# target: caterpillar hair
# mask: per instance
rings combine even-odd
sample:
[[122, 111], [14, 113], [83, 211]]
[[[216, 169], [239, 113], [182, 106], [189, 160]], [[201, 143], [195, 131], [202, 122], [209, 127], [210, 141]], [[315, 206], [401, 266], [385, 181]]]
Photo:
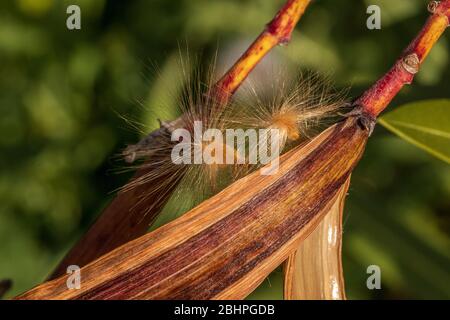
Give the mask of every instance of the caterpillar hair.
[[[285, 150], [310, 138], [329, 122], [338, 118], [340, 110], [346, 105], [345, 94], [334, 89], [329, 78], [312, 73], [303, 73], [290, 82], [281, 75], [272, 83], [271, 90], [261, 90], [249, 85], [249, 93], [240, 98], [235, 98], [225, 106], [219, 105], [216, 99], [209, 94], [213, 87], [212, 75], [215, 67], [210, 67], [206, 77], [206, 81], [202, 81], [202, 75], [199, 71], [191, 73], [183, 62], [181, 68], [186, 84], [182, 94], [178, 98], [178, 107], [181, 115], [175, 122], [161, 122], [162, 130], [155, 131], [136, 144], [127, 147], [123, 153], [126, 161], [132, 163], [141, 160], [136, 166], [146, 172], [123, 187], [124, 191], [130, 190], [139, 185], [149, 184], [152, 196], [160, 192], [163, 197], [170, 189], [172, 193], [168, 202], [162, 211], [161, 219], [166, 220], [168, 214], [173, 218], [185, 212], [259, 166], [251, 164], [246, 160], [230, 164], [182, 163], [173, 160], [172, 149], [178, 142], [192, 145], [191, 150], [195, 150], [195, 140], [173, 141], [171, 135], [176, 129], [185, 129], [193, 136], [195, 123], [200, 120], [204, 130], [211, 128], [225, 132], [226, 129], [277, 129], [280, 149]], [[234, 147], [222, 142], [214, 141], [210, 142], [201, 142], [200, 150], [213, 146], [216, 150], [221, 149], [225, 152], [232, 152], [235, 158], [240, 157]], [[255, 153], [257, 149], [263, 147], [259, 143], [248, 147], [249, 154]]]
[[265, 86], [263, 91], [257, 87], [251, 85], [246, 88], [245, 98], [235, 101], [229, 109], [229, 115], [227, 121], [231, 124], [228, 126], [259, 129], [278, 129], [280, 151], [310, 139], [324, 128], [338, 120], [344, 109], [350, 105], [346, 100], [347, 90], [338, 90], [334, 88], [333, 83], [330, 77], [311, 72], [301, 72], [292, 79], [288, 76], [278, 75], [270, 86]]

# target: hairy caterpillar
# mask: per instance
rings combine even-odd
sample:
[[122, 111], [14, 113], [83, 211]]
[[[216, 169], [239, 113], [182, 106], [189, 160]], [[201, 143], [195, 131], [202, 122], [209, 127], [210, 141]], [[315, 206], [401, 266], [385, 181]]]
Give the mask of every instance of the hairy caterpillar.
[[[163, 210], [163, 216], [171, 215], [175, 217], [185, 212], [209, 197], [217, 193], [234, 181], [261, 166], [261, 162], [253, 163], [249, 161], [262, 148], [270, 148], [270, 145], [262, 145], [259, 139], [256, 144], [246, 140], [246, 153], [242, 155], [235, 146], [223, 140], [218, 141], [214, 140], [199, 142], [189, 138], [183, 142], [178, 138], [174, 139], [174, 132], [179, 129], [183, 129], [190, 133], [191, 137], [195, 135], [195, 123], [201, 122], [204, 130], [215, 129], [226, 135], [226, 131], [230, 129], [254, 130], [273, 129], [277, 131], [276, 141], [269, 139], [272, 144], [276, 143], [282, 152], [309, 139], [328, 123], [338, 120], [341, 109], [348, 105], [345, 98], [345, 93], [334, 89], [330, 80], [315, 73], [303, 73], [291, 80], [286, 80], [286, 76], [281, 74], [268, 87], [260, 88], [250, 85], [244, 93], [230, 101], [224, 106], [219, 104], [211, 94], [213, 87], [212, 75], [214, 69], [210, 68], [205, 82], [201, 80], [201, 72], [194, 72], [192, 76], [187, 70], [186, 65], [181, 64], [181, 69], [187, 79], [184, 91], [178, 98], [178, 107], [182, 115], [177, 120], [170, 122], [161, 122], [161, 129], [153, 132], [136, 144], [128, 146], [122, 154], [128, 162], [134, 163], [138, 160], [145, 160], [135, 166], [148, 171], [122, 188], [129, 191], [138, 185], [147, 184], [152, 185], [151, 192], [167, 192], [173, 188], [169, 201]], [[233, 163], [181, 163], [172, 157], [174, 148], [179, 143], [189, 144], [189, 150], [208, 149], [223, 150], [223, 154], [232, 152]]]

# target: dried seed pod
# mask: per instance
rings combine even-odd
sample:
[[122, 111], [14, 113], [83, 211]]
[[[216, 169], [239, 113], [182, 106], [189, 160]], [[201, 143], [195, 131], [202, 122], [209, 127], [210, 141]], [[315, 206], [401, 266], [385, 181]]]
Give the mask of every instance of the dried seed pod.
[[[216, 99], [209, 94], [213, 86], [214, 63], [208, 70], [206, 83], [201, 80], [202, 76], [201, 70], [196, 70], [192, 76], [190, 71], [191, 67], [181, 63], [182, 72], [186, 78], [182, 81], [187, 84], [184, 91], [179, 97], [177, 106], [181, 115], [175, 122], [168, 123], [162, 122], [164, 130], [160, 130], [156, 140], [153, 132], [135, 145], [128, 146], [123, 154], [125, 158], [145, 161], [134, 166], [139, 169], [151, 168], [148, 172], [137, 179], [133, 179], [121, 189], [125, 192], [131, 190], [141, 185], [160, 185], [160, 188], [147, 188], [147, 193], [161, 194], [162, 198], [167, 196], [160, 191], [167, 188], [172, 192], [167, 198], [167, 209], [163, 210], [163, 214], [170, 214], [173, 219], [180, 215], [209, 197], [217, 193], [237, 178], [236, 161], [227, 166], [221, 161], [210, 163], [203, 162], [203, 154], [209, 150], [213, 153], [213, 158], [220, 157], [214, 153], [220, 151], [222, 159], [227, 153], [232, 153], [234, 158], [238, 157], [236, 151], [222, 140], [211, 139], [207, 141], [203, 140], [204, 134], [209, 129], [216, 130], [222, 134], [225, 129], [225, 118], [221, 109], [225, 107]], [[241, 175], [247, 171], [239, 170]]]
[[302, 147], [295, 148], [281, 157], [279, 172], [271, 176], [262, 176], [256, 172], [240, 180], [176, 220], [113, 251], [81, 269], [83, 284], [80, 290], [68, 290], [66, 285], [67, 275], [44, 284], [18, 297], [25, 299], [242, 299], [254, 290], [268, 274], [284, 261], [306, 236], [310, 234], [329, 210], [342, 186], [346, 181], [363, 152], [368, 136], [368, 131], [359, 125], [359, 119], [351, 118], [333, 126]]
[[343, 226], [342, 222], [344, 202], [350, 182], [350, 177], [346, 183], [342, 186], [335, 201], [322, 221], [312, 233], [303, 241], [295, 252], [289, 256], [284, 265], [284, 299], [291, 300], [341, 300], [346, 298], [341, 255]]
[[8, 279], [4, 279], [0, 280], [0, 299], [2, 299], [5, 294], [11, 289], [13, 282], [12, 284], [12, 280]]

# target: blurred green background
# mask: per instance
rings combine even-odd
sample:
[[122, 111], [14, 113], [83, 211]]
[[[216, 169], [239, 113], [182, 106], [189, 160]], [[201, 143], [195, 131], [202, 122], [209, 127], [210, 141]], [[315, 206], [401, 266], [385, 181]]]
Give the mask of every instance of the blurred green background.
[[[124, 165], [114, 157], [126, 144], [136, 142], [141, 135], [120, 117], [136, 118], [151, 130], [157, 125], [156, 117], [167, 119], [174, 117], [176, 108], [169, 107], [173, 101], [173, 78], [178, 76], [179, 48], [188, 48], [190, 53], [209, 57], [219, 50], [219, 66], [226, 67], [253, 40], [282, 4], [283, 0], [127, 0], [70, 0], [18, 0], [0, 2], [0, 278], [11, 278], [15, 285], [6, 297], [11, 297], [43, 281], [62, 256], [83, 233], [113, 196], [112, 191], [124, 184], [131, 174], [116, 174], [115, 170]], [[354, 173], [346, 206], [344, 236], [344, 264], [348, 297], [352, 299], [450, 298], [450, 166], [411, 145], [378, 126], [369, 142], [365, 156]], [[330, 74], [340, 88], [351, 87], [351, 95], [356, 96], [387, 70], [402, 50], [418, 31], [427, 17], [426, 0], [368, 1], [355, 0], [337, 1], [315, 0], [299, 24], [289, 46], [276, 48], [270, 57], [273, 61]], [[393, 102], [390, 109], [406, 102], [435, 98], [450, 98], [449, 35], [448, 31], [433, 49], [413, 85], [405, 88]], [[366, 9], [369, 4], [378, 4], [382, 11], [382, 29], [371, 31], [366, 28]], [[82, 30], [69, 31], [66, 27], [66, 9], [71, 3], [81, 6]], [[370, 291], [366, 286], [366, 267], [379, 264], [382, 272], [382, 289]]]

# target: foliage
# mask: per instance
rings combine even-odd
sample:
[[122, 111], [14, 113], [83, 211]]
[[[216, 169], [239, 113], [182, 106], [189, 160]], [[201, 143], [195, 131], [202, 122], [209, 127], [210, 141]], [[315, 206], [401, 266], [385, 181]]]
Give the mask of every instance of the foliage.
[[417, 146], [422, 148], [438, 158], [450, 164], [450, 100], [442, 99], [444, 100], [429, 100], [407, 104], [385, 115], [380, 121], [381, 124], [394, 133]]

